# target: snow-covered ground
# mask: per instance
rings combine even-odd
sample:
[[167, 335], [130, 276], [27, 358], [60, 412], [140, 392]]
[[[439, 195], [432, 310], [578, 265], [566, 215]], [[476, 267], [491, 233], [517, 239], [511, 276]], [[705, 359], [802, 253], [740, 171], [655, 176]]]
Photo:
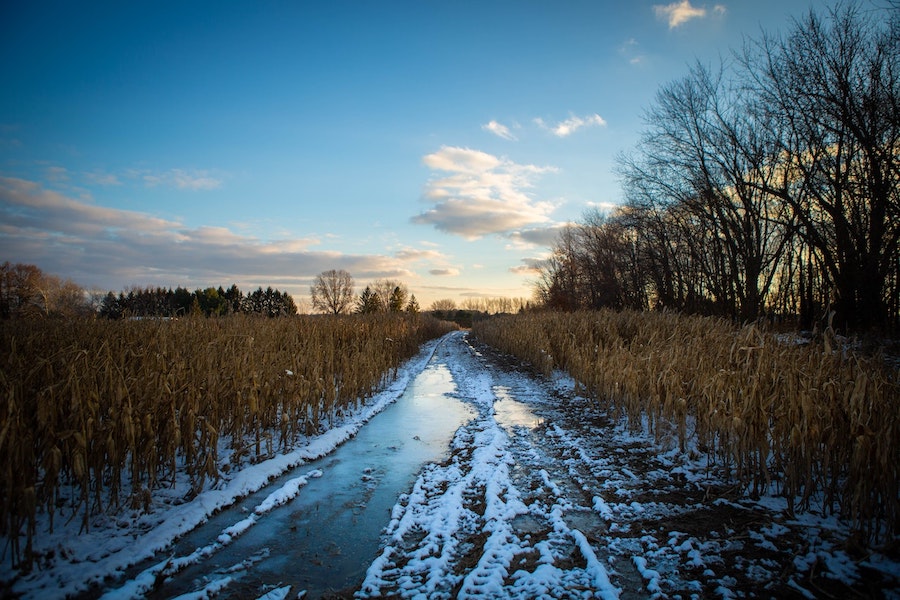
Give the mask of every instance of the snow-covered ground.
[[[29, 597], [64, 597], [163, 550], [221, 508], [266, 485], [273, 478], [328, 452], [358, 431], [369, 418], [395, 400], [426, 366], [446, 368], [452, 376], [451, 395], [475, 408], [475, 416], [456, 431], [445, 460], [427, 465], [385, 518], [381, 548], [371, 556], [364, 580], [347, 596], [427, 598], [477, 597], [498, 598], [603, 598], [900, 597], [900, 563], [892, 556], [854, 545], [847, 526], [835, 518], [810, 512], [787, 517], [785, 500], [774, 496], [748, 500], [696, 453], [683, 453], [623, 424], [574, 393], [574, 381], [559, 373], [549, 380], [533, 376], [515, 361], [473, 343], [460, 331], [428, 345], [418, 357], [400, 369], [396, 382], [330, 431], [291, 453], [233, 472], [216, 487], [181, 505], [159, 501], [148, 514], [106, 516], [95, 520], [89, 533], [77, 535], [77, 520], [40, 535], [41, 569], [15, 580], [9, 591]], [[139, 597], [190, 562], [232, 543], [273, 511], [299, 501], [311, 480], [323, 472], [302, 466], [248, 509], [247, 513], [189, 554], [161, 558], [110, 593], [111, 597]], [[209, 579], [185, 598], [248, 597], [246, 587], [237, 592], [228, 575]], [[306, 596], [304, 588], [284, 585], [258, 589], [252, 597], [281, 600]], [[261, 557], [253, 555], [236, 568], [250, 571]], [[359, 471], [377, 478], [375, 465], [359, 465]], [[12, 579], [7, 561], [0, 569], [0, 579]], [[419, 432], [411, 430], [404, 434], [419, 440]]]

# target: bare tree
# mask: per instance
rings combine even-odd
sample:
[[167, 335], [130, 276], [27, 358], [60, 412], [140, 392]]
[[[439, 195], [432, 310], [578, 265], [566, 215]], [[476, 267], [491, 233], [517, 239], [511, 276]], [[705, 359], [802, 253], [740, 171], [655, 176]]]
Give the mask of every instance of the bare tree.
[[741, 320], [755, 320], [761, 312], [791, 232], [790, 212], [767, 191], [785, 171], [777, 161], [772, 160], [774, 145], [761, 129], [761, 116], [743, 82], [725, 78], [724, 68], [715, 72], [698, 63], [691, 68], [688, 75], [663, 87], [646, 116], [647, 129], [642, 138], [640, 162], [624, 160], [625, 184], [640, 190], [649, 188], [656, 204], [678, 216], [678, 223], [689, 228], [690, 234], [684, 237], [700, 285], [699, 293], [712, 301], [716, 311]]
[[453, 311], [457, 309], [457, 304], [454, 300], [450, 299], [439, 299], [434, 301], [433, 301], [430, 307], [430, 311]]
[[82, 288], [70, 280], [64, 280], [56, 276], [43, 273], [37, 266], [25, 264], [13, 264], [6, 262], [0, 265], [0, 318], [49, 316], [53, 315], [69, 317], [82, 316], [90, 313], [88, 296]]
[[831, 10], [825, 20], [812, 12], [796, 23], [787, 37], [768, 36], [746, 49], [741, 60], [746, 72], [753, 80], [772, 123], [780, 127], [775, 132], [787, 176], [780, 186], [765, 186], [790, 207], [798, 223], [797, 232], [821, 262], [834, 292], [835, 323], [863, 329], [883, 326], [888, 319], [885, 286], [897, 273], [900, 242], [900, 32], [897, 15], [885, 20], [852, 3]]
[[324, 313], [336, 314], [343, 314], [349, 312], [354, 303], [354, 284], [351, 276], [346, 270], [336, 270], [332, 269], [321, 273], [317, 276], [310, 289], [311, 303], [314, 309]]
[[390, 279], [378, 279], [373, 282], [372, 286], [372, 290], [378, 297], [380, 301], [381, 310], [389, 312], [397, 312], [402, 310], [409, 296], [409, 291], [406, 285], [398, 280]]

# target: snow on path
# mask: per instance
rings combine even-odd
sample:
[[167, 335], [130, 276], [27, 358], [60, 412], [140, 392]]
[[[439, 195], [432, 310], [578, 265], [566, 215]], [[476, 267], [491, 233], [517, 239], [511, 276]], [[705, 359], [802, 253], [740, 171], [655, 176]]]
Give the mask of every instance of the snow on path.
[[900, 598], [900, 562], [875, 552], [853, 562], [842, 547], [850, 531], [834, 517], [808, 513], [787, 518], [784, 499], [770, 496], [754, 501], [743, 497], [696, 452], [682, 453], [643, 431], [634, 431], [574, 392], [574, 381], [558, 372], [549, 380], [529, 375], [518, 361], [485, 349], [485, 357], [461, 334], [442, 346], [436, 354], [451, 370], [459, 398], [478, 407], [479, 416], [456, 432], [449, 460], [423, 469], [411, 492], [400, 497], [384, 534], [382, 550], [370, 566], [356, 597], [447, 598], [745, 598], [801, 595], [812, 598], [868, 594], [877, 589], [888, 598]]
[[417, 480], [412, 491], [399, 500], [386, 531], [386, 546], [370, 567], [357, 597], [454, 598], [484, 597], [497, 598], [569, 597], [574, 592], [611, 600], [621, 595], [586, 535], [570, 523], [567, 512], [577, 509], [574, 502], [558, 487], [546, 471], [538, 470], [539, 483], [513, 472], [525, 456], [532, 467], [537, 460], [496, 417], [497, 379], [470, 345], [453, 344], [442, 351], [453, 354], [446, 359], [461, 398], [479, 407], [479, 417], [459, 429], [452, 443], [452, 457], [445, 464], [428, 466]]
[[[145, 570], [117, 589], [109, 591], [100, 598], [107, 600], [127, 600], [141, 597], [153, 588], [157, 579], [169, 577], [204, 558], [209, 557], [241, 535], [258, 522], [259, 518], [270, 512], [275, 508], [287, 503], [299, 494], [300, 488], [308, 482], [309, 478], [317, 478], [322, 476], [322, 470], [315, 469], [305, 475], [288, 480], [284, 485], [267, 496], [253, 511], [249, 516], [224, 529], [215, 542], [196, 549], [190, 555], [179, 557], [171, 557]], [[227, 576], [214, 580], [204, 588], [203, 594], [213, 595], [228, 585], [232, 578]]]

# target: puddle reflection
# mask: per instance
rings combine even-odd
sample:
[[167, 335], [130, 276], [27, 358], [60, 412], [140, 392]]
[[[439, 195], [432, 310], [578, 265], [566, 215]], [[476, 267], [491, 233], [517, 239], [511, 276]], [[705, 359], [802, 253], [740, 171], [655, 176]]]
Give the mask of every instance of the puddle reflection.
[[518, 427], [524, 427], [533, 430], [543, 424], [544, 419], [534, 414], [529, 406], [513, 398], [508, 387], [504, 386], [496, 386], [493, 391], [497, 399], [494, 404], [495, 418], [498, 424], [511, 433]]

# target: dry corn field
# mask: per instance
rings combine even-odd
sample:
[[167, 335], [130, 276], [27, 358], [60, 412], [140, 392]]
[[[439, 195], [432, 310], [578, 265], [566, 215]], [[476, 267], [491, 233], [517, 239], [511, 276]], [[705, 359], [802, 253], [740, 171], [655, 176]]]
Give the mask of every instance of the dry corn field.
[[547, 313], [512, 316], [479, 322], [472, 332], [485, 343], [525, 360], [546, 375], [558, 368], [570, 374], [590, 397], [605, 404], [635, 427], [648, 427], [660, 441], [680, 444], [682, 451], [704, 453], [713, 467], [722, 469], [748, 493], [776, 492], [786, 496], [790, 511], [813, 508], [845, 517], [864, 540], [884, 543], [900, 532], [900, 389], [897, 370], [885, 367], [884, 361], [860, 357], [825, 344], [796, 345], [782, 342], [752, 325], [738, 329], [723, 321], [660, 313], [594, 312], [569, 314]]
[[101, 321], [95, 320], [7, 321], [0, 323], [0, 505], [0, 531], [6, 539], [4, 554], [15, 564], [29, 565], [37, 513], [44, 512], [56, 519], [80, 519], [85, 530], [92, 514], [122, 506], [139, 507], [150, 502], [155, 490], [173, 484], [177, 473], [188, 474], [193, 495], [217, 480], [221, 471], [266, 458], [323, 428], [386, 381], [403, 360], [415, 354], [422, 342], [447, 332], [449, 325], [418, 314], [340, 317], [186, 319], [178, 321]]

